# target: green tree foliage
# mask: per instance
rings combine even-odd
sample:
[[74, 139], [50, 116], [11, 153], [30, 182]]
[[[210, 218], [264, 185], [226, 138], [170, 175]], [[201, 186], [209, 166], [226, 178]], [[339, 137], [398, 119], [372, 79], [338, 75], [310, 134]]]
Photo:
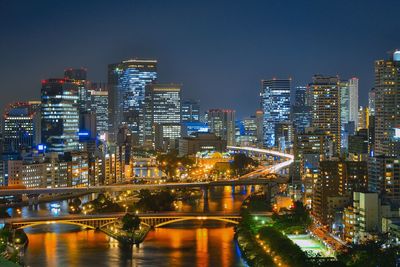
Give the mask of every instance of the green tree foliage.
[[274, 214], [273, 219], [275, 222], [274, 226], [277, 230], [284, 231], [287, 233], [303, 232], [309, 227], [312, 222], [308, 212], [300, 200], [294, 203], [294, 207], [292, 212], [287, 214], [282, 215]]
[[28, 238], [26, 234], [23, 229], [17, 229], [16, 231], [15, 229], [14, 238], [14, 242], [17, 244], [26, 244], [24, 243], [28, 242]]
[[256, 166], [257, 164], [252, 158], [243, 153], [238, 153], [234, 155], [231, 165], [232, 170], [238, 175], [241, 175], [245, 173], [246, 169], [250, 166]]
[[135, 215], [128, 213], [123, 216], [122, 221], [123, 225], [122, 229], [129, 232], [133, 232], [134, 230], [138, 230], [141, 222], [140, 218], [136, 215]]
[[370, 242], [365, 244], [359, 245], [354, 246], [346, 252], [338, 255], [338, 260], [342, 261], [346, 266], [355, 267], [377, 267], [396, 266], [396, 259], [400, 257], [400, 247], [382, 248], [382, 242]]
[[179, 157], [177, 152], [178, 151], [174, 150], [166, 154], [158, 154], [156, 158], [158, 163], [158, 167], [169, 177], [174, 176], [176, 173], [176, 169], [178, 168], [182, 168], [188, 166], [192, 166], [195, 162], [187, 157]]
[[139, 195], [140, 199], [136, 204], [137, 208], [143, 211], [169, 211], [173, 210], [173, 203], [175, 200], [175, 195], [170, 192], [169, 190], [165, 190], [158, 192], [151, 193], [150, 191], [146, 190], [141, 190]]
[[81, 198], [75, 197], [77, 198], [74, 198], [72, 202], [73, 202], [74, 205], [79, 207], [82, 203], [80, 199]]
[[0, 218], [9, 218], [10, 216], [7, 211], [6, 208], [0, 208]]

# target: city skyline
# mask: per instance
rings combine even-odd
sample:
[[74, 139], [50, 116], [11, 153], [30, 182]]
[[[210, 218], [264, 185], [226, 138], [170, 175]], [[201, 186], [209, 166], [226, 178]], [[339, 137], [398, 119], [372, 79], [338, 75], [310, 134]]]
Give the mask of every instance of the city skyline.
[[[123, 2], [118, 6], [95, 2], [98, 4], [80, 3], [80, 10], [73, 9], [75, 21], [67, 18], [72, 6], [61, 3], [50, 5], [44, 3], [26, 4], [21, 7], [13, 3], [0, 3], [2, 25], [14, 23], [13, 27], [2, 29], [0, 33], [5, 37], [0, 44], [2, 60], [0, 70], [4, 74], [3, 85], [6, 90], [25, 96], [22, 100], [39, 99], [40, 80], [50, 77], [59, 78], [60, 69], [86, 67], [88, 71], [88, 80], [107, 81], [107, 64], [131, 58], [153, 58], [159, 61], [160, 83], [173, 82], [182, 83], [184, 87], [184, 98], [200, 99], [203, 111], [212, 108], [226, 108], [235, 109], [239, 118], [254, 114], [254, 103], [258, 103], [259, 83], [260, 79], [281, 78], [293, 78], [293, 87], [309, 84], [314, 74], [339, 75], [341, 79], [349, 79], [355, 76], [360, 79], [360, 104], [367, 104], [368, 91], [373, 87], [373, 61], [387, 58], [386, 51], [395, 50], [400, 38], [393, 34], [399, 23], [388, 13], [395, 12], [398, 2], [386, 1], [391, 9], [380, 12], [385, 6], [371, 1], [363, 1], [362, 5], [338, 1], [327, 9], [322, 4], [316, 3], [283, 5], [279, 3], [256, 3], [252, 5], [243, 5], [220, 3], [215, 4], [212, 9], [206, 9], [207, 3], [188, 3], [170, 2], [166, 5], [159, 4]], [[25, 70], [24, 79], [16, 79], [20, 72], [13, 71], [22, 61]], [[15, 95], [9, 94], [0, 101], [1, 108], [15, 99]], [[51, 14], [58, 14], [54, 24], [45, 23]], [[341, 13], [341, 19], [333, 23], [330, 19], [336, 13]], [[96, 14], [115, 14], [115, 20]], [[279, 16], [283, 10], [290, 19], [286, 20]], [[376, 11], [376, 17], [367, 16], [372, 9]], [[46, 36], [54, 41], [50, 42], [40, 41]], [[245, 103], [236, 100], [244, 97], [250, 100]], [[228, 96], [223, 98], [215, 97], [215, 93]], [[60, 32], [65, 33], [62, 38], [56, 38]], [[375, 23], [384, 18], [386, 23]], [[316, 26], [313, 17], [321, 23]], [[151, 21], [144, 19], [147, 13]], [[79, 27], [81, 31], [70, 31]], [[301, 19], [303, 24], [295, 25]], [[176, 15], [183, 18], [175, 20]], [[272, 20], [278, 21], [270, 26]], [[128, 16], [130, 11], [135, 16]]]

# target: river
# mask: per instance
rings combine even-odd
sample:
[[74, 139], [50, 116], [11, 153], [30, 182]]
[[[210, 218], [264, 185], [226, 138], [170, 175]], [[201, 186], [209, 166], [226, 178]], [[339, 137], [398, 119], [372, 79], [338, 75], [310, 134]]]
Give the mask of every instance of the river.
[[[33, 267], [74, 266], [94, 267], [107, 266], [245, 266], [233, 237], [234, 233], [232, 226], [216, 222], [208, 222], [204, 224], [197, 222], [187, 222], [163, 228], [158, 228], [150, 232], [140, 247], [128, 248], [119, 246], [118, 242], [99, 231], [89, 230], [82, 230], [75, 226], [58, 224], [33, 227], [25, 229], [29, 239], [29, 244], [25, 254], [25, 262], [27, 266]], [[231, 212], [239, 209], [242, 202], [251, 191], [252, 187], [236, 187], [234, 191], [232, 187], [222, 187], [209, 190], [209, 210]], [[67, 201], [62, 201], [60, 210], [51, 209], [50, 203], [37, 205], [37, 208], [27, 207], [23, 208], [20, 216], [11, 208], [9, 212], [15, 216], [30, 217], [41, 216], [51, 214], [55, 216], [67, 213]], [[177, 211], [201, 211], [204, 203], [202, 199], [189, 203], [179, 203]], [[90, 197], [86, 196], [83, 202]]]

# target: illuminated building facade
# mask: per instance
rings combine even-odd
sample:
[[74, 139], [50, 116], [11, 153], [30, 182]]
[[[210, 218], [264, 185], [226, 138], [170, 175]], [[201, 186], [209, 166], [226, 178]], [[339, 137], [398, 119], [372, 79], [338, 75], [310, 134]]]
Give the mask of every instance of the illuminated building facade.
[[111, 140], [115, 140], [118, 129], [121, 125], [127, 125], [134, 137], [135, 144], [144, 144], [144, 110], [145, 86], [156, 81], [157, 77], [157, 61], [155, 60], [132, 59], [109, 65], [108, 70], [109, 100], [109, 132]]
[[199, 101], [193, 100], [186, 100], [182, 102], [181, 111], [182, 118], [182, 122], [199, 122], [200, 120], [200, 106]]
[[278, 123], [289, 120], [290, 112], [290, 99], [291, 79], [273, 79], [269, 80], [261, 80], [261, 103], [263, 111], [264, 117], [263, 123], [264, 145], [266, 147], [274, 147], [275, 143], [275, 125]]
[[221, 137], [222, 139], [227, 141], [227, 145], [230, 146], [235, 145], [235, 110], [219, 109], [210, 109], [207, 113], [208, 127], [209, 125], [210, 132], [215, 133], [215, 135]]
[[341, 125], [340, 102], [340, 90], [338, 77], [330, 77], [319, 75], [315, 75], [313, 78], [313, 82], [309, 85], [311, 90], [312, 98], [312, 127], [319, 131], [332, 136], [332, 138], [336, 155], [340, 155], [341, 149]]
[[105, 85], [102, 86], [102, 87], [90, 90], [91, 101], [90, 102], [91, 106], [91, 110], [94, 114], [95, 112], [96, 122], [96, 129], [98, 136], [102, 136], [108, 132], [108, 122], [109, 124], [108, 115], [108, 92], [105, 87]]
[[72, 80], [64, 79], [49, 79], [42, 82], [41, 97], [41, 133], [42, 143], [47, 146], [47, 151], [61, 153], [77, 149], [78, 145], [79, 118], [78, 93], [78, 84]]
[[40, 136], [41, 132], [40, 127], [40, 104], [33, 101], [31, 102], [19, 102], [9, 105], [4, 114], [4, 126], [3, 135], [4, 153], [19, 153], [23, 149], [29, 149], [40, 143]]
[[154, 144], [157, 143], [156, 147], [160, 148], [160, 144], [164, 142], [172, 142], [176, 141], [177, 145], [177, 140], [181, 135], [181, 85], [177, 84], [150, 84], [146, 86], [145, 99], [145, 144], [154, 147]]
[[310, 98], [309, 88], [305, 86], [297, 86], [295, 89], [295, 102], [292, 107], [291, 114], [291, 119], [293, 123], [293, 128], [296, 133], [304, 133], [306, 129], [311, 126], [312, 116], [312, 110]]
[[375, 62], [375, 155], [399, 156], [400, 154], [399, 136], [396, 136], [396, 129], [400, 129], [400, 110], [399, 106], [400, 100], [400, 51], [396, 51], [391, 59], [387, 60], [379, 60]]

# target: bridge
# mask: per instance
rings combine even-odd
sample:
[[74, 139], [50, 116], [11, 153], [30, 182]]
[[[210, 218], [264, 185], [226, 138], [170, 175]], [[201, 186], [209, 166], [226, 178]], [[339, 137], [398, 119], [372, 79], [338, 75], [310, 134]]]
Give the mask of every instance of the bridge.
[[[41, 225], [64, 224], [75, 225], [87, 229], [97, 229], [101, 230], [113, 225], [118, 222], [126, 213], [114, 213], [112, 214], [88, 215], [69, 215], [56, 217], [46, 216], [48, 217], [25, 218], [9, 218], [4, 220], [4, 223], [9, 224], [14, 229], [22, 229]], [[219, 221], [234, 224], [238, 224], [241, 218], [239, 213], [224, 213], [220, 212], [208, 213], [185, 213], [170, 212], [166, 213], [154, 213], [138, 214], [143, 225], [149, 226], [155, 228], [160, 227], [179, 222], [190, 221]], [[253, 214], [256, 216], [271, 216], [272, 214], [268, 212]]]
[[287, 160], [270, 166], [266, 166], [244, 176], [241, 178], [251, 178], [258, 177], [262, 175], [273, 173], [278, 173], [282, 170], [288, 167], [293, 163], [294, 159], [294, 155], [277, 151], [273, 150], [257, 148], [253, 147], [245, 147], [229, 146], [226, 148], [236, 151], [244, 151], [249, 153], [253, 153], [266, 154], [287, 159]]
[[[201, 188], [201, 189], [220, 186], [238, 186], [261, 185], [269, 185], [272, 181], [272, 175], [271, 178], [245, 179], [236, 179], [216, 181], [206, 182], [178, 183], [141, 184], [133, 184], [111, 185], [100, 186], [80, 187], [71, 187], [49, 188], [40, 188], [18, 189], [12, 189], [0, 190], [0, 196], [17, 195], [28, 194], [26, 195], [53, 194], [80, 193], [122, 192], [120, 191], [148, 189], [150, 190], [159, 189], [171, 189], [194, 188]], [[274, 177], [274, 182], [284, 183], [287, 179]]]

